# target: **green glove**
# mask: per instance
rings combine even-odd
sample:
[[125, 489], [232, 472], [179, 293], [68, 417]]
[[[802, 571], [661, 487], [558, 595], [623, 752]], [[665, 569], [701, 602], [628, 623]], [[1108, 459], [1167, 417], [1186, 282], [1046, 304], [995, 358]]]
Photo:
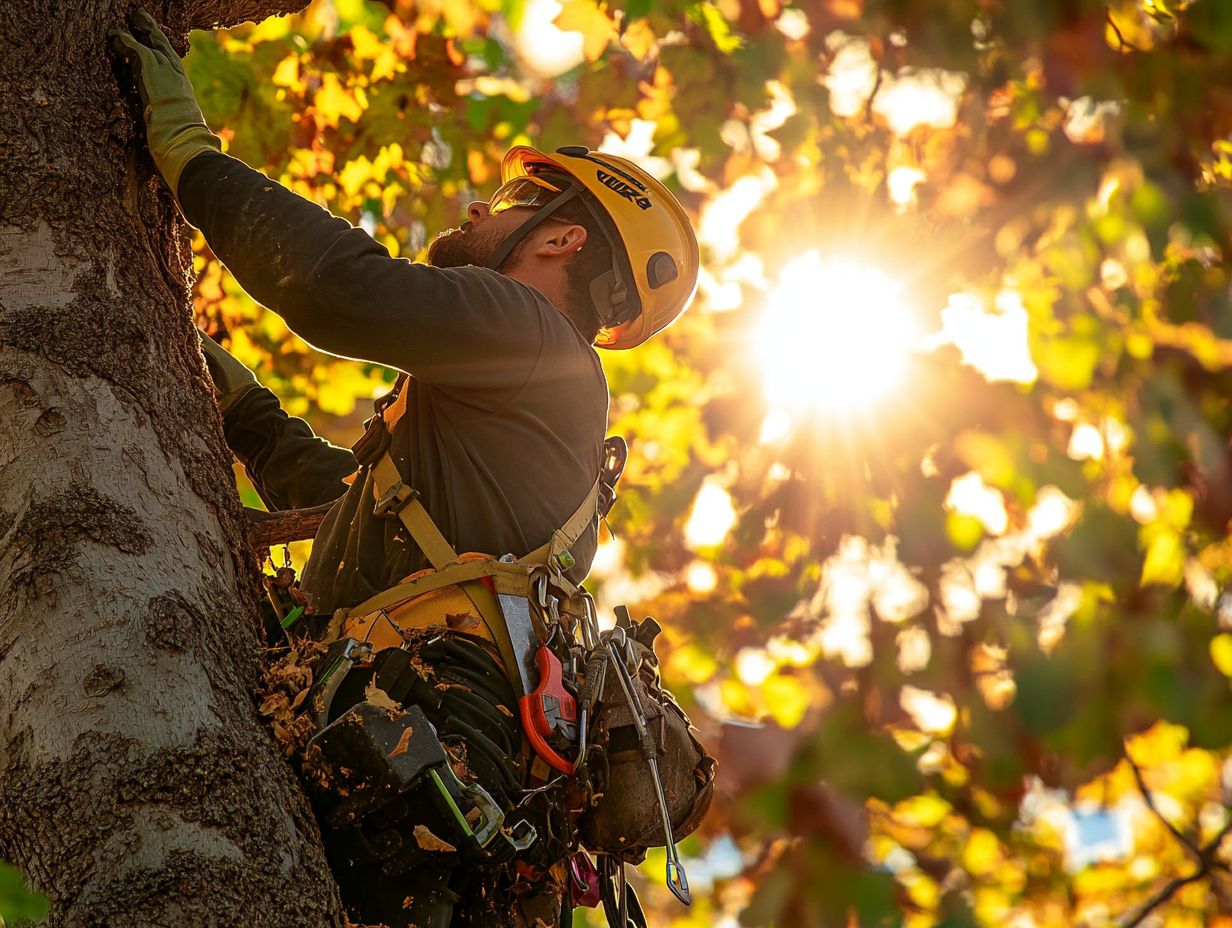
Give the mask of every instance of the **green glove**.
[[221, 142], [208, 128], [180, 59], [152, 16], [142, 8], [132, 15], [134, 32], [148, 36], [143, 42], [123, 28], [109, 31], [113, 47], [124, 62], [138, 87], [143, 104], [148, 146], [158, 169], [174, 194], [183, 169], [192, 158], [206, 150], [221, 151]]
[[213, 381], [220, 410], [224, 415], [250, 390], [260, 386], [252, 372], [213, 340], [198, 329], [198, 333], [209, 373]]

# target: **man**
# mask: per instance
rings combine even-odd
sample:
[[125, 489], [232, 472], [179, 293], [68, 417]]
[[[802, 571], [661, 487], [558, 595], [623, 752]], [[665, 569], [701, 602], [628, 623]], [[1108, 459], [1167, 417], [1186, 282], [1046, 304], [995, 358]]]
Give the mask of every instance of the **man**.
[[[570, 146], [550, 156], [525, 147], [510, 150], [502, 165], [502, 185], [490, 202], [470, 203], [465, 224], [433, 241], [427, 266], [393, 258], [369, 236], [226, 155], [205, 124], [178, 58], [150, 15], [138, 10], [133, 31], [113, 31], [113, 41], [132, 71], [143, 100], [148, 148], [185, 214], [244, 288], [314, 346], [334, 354], [381, 363], [410, 374], [398, 397], [406, 412], [389, 420], [388, 455], [452, 550], [521, 556], [538, 548], [580, 512], [584, 517], [556, 565], [575, 584], [587, 574], [595, 550], [598, 524], [593, 498], [603, 450], [609, 394], [594, 346], [632, 348], [670, 323], [685, 309], [695, 289], [699, 251], [686, 215], [663, 185], [626, 160]], [[318, 440], [235, 360], [207, 342], [229, 443], [272, 508], [309, 506], [339, 498], [318, 533], [302, 584], [322, 616], [357, 604], [432, 565], [401, 519], [378, 516], [372, 503], [387, 492], [370, 466], [345, 483], [357, 467], [353, 454]], [[404, 886], [367, 873], [339, 879], [348, 902], [363, 918], [396, 921], [389, 899], [415, 907]], [[423, 924], [448, 925], [459, 890], [457, 874], [443, 873], [418, 883], [430, 897], [415, 917]], [[493, 712], [489, 752], [471, 759], [492, 761], [491, 781], [501, 779], [500, 754], [519, 750], [517, 724]], [[455, 888], [435, 892], [432, 880]], [[449, 726], [453, 712], [432, 724]]]

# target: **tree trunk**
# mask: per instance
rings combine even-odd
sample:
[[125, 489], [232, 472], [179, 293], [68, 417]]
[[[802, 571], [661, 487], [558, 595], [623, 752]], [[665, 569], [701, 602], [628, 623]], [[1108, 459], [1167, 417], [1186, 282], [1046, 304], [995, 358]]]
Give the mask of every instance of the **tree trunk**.
[[[339, 906], [311, 812], [255, 712], [253, 694], [261, 671], [252, 555], [190, 313], [191, 256], [183, 223], [148, 157], [135, 105], [121, 93], [105, 36], [131, 9], [128, 0], [0, 0], [0, 857], [19, 865], [52, 902], [51, 926], [319, 926], [339, 924]], [[182, 49], [186, 29], [269, 15], [303, 0], [193, 0], [150, 7]]]

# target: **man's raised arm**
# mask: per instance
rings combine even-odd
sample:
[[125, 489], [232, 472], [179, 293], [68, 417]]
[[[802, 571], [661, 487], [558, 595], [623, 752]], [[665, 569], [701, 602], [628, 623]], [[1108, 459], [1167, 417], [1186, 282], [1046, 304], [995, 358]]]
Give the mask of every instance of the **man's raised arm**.
[[208, 129], [179, 58], [153, 18], [142, 9], [133, 13], [133, 33], [115, 29], [111, 41], [131, 72], [143, 101], [148, 146], [158, 169], [174, 193], [186, 218], [202, 231], [212, 250], [253, 298], [278, 313], [296, 333], [323, 351], [400, 368], [427, 382], [501, 394], [523, 383], [536, 357], [511, 357], [508, 332], [538, 333], [537, 309], [523, 286], [493, 272], [473, 268], [441, 269], [394, 258], [367, 234], [220, 151], [220, 141]]
[[353, 454], [316, 436], [305, 421], [287, 415], [274, 394], [258, 382], [250, 371], [209, 337], [201, 333], [201, 342], [208, 369], [214, 384], [228, 446], [244, 466], [257, 492], [270, 510], [305, 508], [333, 501], [347, 491], [343, 480], [357, 467]]

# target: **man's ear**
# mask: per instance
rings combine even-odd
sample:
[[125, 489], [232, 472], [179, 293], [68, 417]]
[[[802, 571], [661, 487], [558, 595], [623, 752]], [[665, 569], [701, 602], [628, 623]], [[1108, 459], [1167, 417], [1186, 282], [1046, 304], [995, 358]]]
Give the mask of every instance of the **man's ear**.
[[585, 227], [575, 224], [552, 223], [545, 228], [546, 234], [536, 249], [536, 253], [544, 257], [558, 257], [571, 255], [581, 250], [588, 238], [588, 233]]

